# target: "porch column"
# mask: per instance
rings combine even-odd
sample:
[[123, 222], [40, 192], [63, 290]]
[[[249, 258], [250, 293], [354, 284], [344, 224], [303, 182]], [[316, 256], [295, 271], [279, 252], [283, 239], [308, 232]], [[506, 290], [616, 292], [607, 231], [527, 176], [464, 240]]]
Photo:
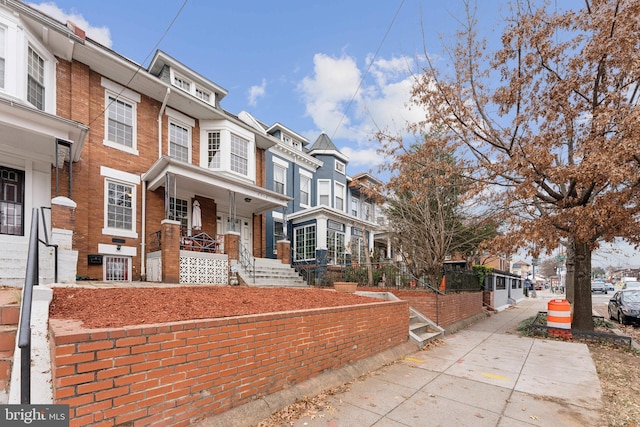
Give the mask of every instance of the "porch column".
[[162, 282], [167, 283], [179, 283], [180, 275], [180, 222], [172, 220], [165, 219], [161, 221], [161, 248], [162, 270]]
[[276, 242], [277, 248], [277, 258], [284, 264], [291, 265], [291, 246], [289, 240], [280, 240]]
[[228, 232], [224, 237], [224, 248], [225, 252], [228, 256], [229, 260], [240, 260], [240, 233], [236, 232]]

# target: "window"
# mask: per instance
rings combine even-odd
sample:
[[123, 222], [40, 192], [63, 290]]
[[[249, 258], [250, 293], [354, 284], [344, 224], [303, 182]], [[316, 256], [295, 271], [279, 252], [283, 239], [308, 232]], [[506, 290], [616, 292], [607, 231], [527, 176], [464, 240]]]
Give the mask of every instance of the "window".
[[248, 175], [248, 148], [249, 142], [231, 133], [231, 156], [230, 160], [231, 162], [230, 167], [232, 171], [244, 175]]
[[107, 227], [110, 228], [126, 230], [133, 230], [133, 211], [132, 206], [133, 190], [132, 186], [114, 182], [108, 182], [107, 207]]
[[44, 60], [29, 46], [28, 53], [28, 68], [27, 91], [27, 101], [40, 110], [44, 110], [45, 95], [44, 80]]
[[335, 197], [334, 206], [336, 210], [344, 211], [345, 207], [345, 185], [341, 183], [335, 182], [335, 189], [334, 187]]
[[0, 26], [0, 88], [4, 88], [5, 76], [5, 29]]
[[186, 128], [175, 123], [170, 123], [169, 138], [169, 156], [187, 163], [189, 160], [189, 129]]
[[292, 145], [292, 139], [288, 136], [283, 134], [282, 137], [283, 142], [284, 142], [288, 145]]
[[274, 191], [275, 191], [281, 194], [286, 194], [286, 168], [278, 164], [274, 164]]
[[174, 74], [173, 82], [174, 86], [178, 87], [188, 92], [192, 91], [191, 90], [191, 82], [181, 76]]
[[318, 204], [321, 205], [330, 206], [330, 192], [331, 194], [330, 181], [328, 180], [318, 180]]
[[221, 150], [220, 141], [220, 131], [213, 131], [208, 133], [208, 167], [211, 168], [217, 169], [221, 167], [221, 159], [220, 148]]
[[335, 160], [335, 170], [340, 173], [343, 174], [345, 174], [345, 164], [337, 160]]
[[195, 93], [197, 98], [198, 98], [208, 103], [210, 103], [210, 93], [201, 89], [196, 87]]
[[336, 264], [341, 265], [345, 263], [345, 234], [336, 230], [328, 229], [327, 232], [327, 262], [330, 264]]
[[307, 226], [299, 227], [294, 230], [294, 246], [296, 253], [293, 261], [298, 261], [311, 260], [315, 259], [316, 237], [316, 229], [315, 225], [309, 225]]
[[310, 194], [311, 178], [305, 175], [300, 175], [300, 204], [306, 206], [310, 206]]
[[131, 276], [130, 269], [130, 265], [131, 265], [129, 257], [111, 256], [105, 256], [105, 281], [129, 281]]
[[0, 167], [0, 234], [23, 236], [24, 180], [24, 172], [8, 168]]
[[373, 207], [371, 203], [369, 202], [367, 202], [363, 204], [364, 214], [364, 219], [368, 221], [372, 220], [373, 216]]
[[275, 221], [274, 219], [274, 244], [273, 253], [277, 255], [277, 247], [276, 243], [281, 240], [285, 240], [284, 223], [281, 221]]
[[185, 231], [188, 230], [188, 202], [185, 200], [177, 199], [170, 196], [170, 206], [169, 219], [177, 221], [180, 221], [181, 225], [180, 224], [181, 229]]
[[351, 212], [352, 216], [359, 217], [359, 200], [354, 198], [352, 198], [351, 201]]
[[357, 262], [362, 263], [366, 262], [366, 254], [365, 250], [364, 241], [361, 230], [358, 230], [358, 235], [352, 235], [350, 243], [351, 255], [351, 260]]
[[107, 114], [107, 140], [128, 147], [133, 148], [134, 105], [121, 99], [116, 99], [115, 96], [109, 95], [107, 98], [108, 105]]

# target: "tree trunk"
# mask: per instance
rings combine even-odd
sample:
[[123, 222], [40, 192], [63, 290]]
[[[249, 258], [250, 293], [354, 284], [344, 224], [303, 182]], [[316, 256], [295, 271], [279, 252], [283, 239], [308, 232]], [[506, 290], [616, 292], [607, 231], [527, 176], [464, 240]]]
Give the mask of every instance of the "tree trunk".
[[572, 305], [573, 311], [572, 328], [582, 330], [592, 331], [594, 327], [592, 315], [591, 273], [591, 252], [589, 244], [572, 241], [570, 245], [572, 248], [574, 268], [573, 281], [573, 301]]
[[367, 269], [367, 279], [369, 287], [375, 286], [374, 282], [373, 271], [373, 267], [372, 263], [371, 254], [369, 250], [369, 244], [367, 236], [367, 231], [363, 228], [362, 230], [363, 234], [364, 248], [366, 257], [365, 258], [365, 262]]
[[569, 302], [573, 305], [575, 300], [574, 296], [575, 294], [574, 290], [575, 288], [575, 253], [573, 245], [570, 243], [566, 245], [566, 260], [565, 267], [566, 265], [565, 283], [566, 297]]

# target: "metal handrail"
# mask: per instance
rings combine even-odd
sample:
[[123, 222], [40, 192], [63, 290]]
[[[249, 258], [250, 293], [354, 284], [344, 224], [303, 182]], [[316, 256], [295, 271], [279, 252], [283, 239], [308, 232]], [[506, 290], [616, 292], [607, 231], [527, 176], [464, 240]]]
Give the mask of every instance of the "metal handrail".
[[246, 247], [240, 242], [240, 258], [239, 262], [244, 271], [251, 273], [252, 281], [255, 285], [255, 259], [250, 253]]
[[44, 234], [44, 241], [40, 239], [38, 240], [42, 243], [47, 247], [54, 247], [54, 282], [57, 283], [58, 281], [58, 245], [56, 244], [49, 243], [48, 235], [47, 231], [48, 227], [47, 228], [46, 218], [44, 214], [44, 209], [52, 209], [49, 207], [40, 207], [40, 211], [42, 219]]
[[22, 300], [18, 341], [18, 346], [21, 350], [21, 404], [30, 404], [31, 378], [31, 322], [32, 300], [33, 286], [38, 285], [39, 260], [38, 247], [38, 209], [33, 207], [28, 252], [26, 271]]

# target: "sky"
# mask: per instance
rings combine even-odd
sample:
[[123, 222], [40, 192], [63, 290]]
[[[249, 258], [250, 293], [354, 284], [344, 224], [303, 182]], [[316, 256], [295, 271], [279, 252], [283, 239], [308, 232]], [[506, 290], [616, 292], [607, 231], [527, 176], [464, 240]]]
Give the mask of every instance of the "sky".
[[[86, 35], [146, 68], [158, 48], [227, 90], [228, 94], [221, 102], [222, 107], [235, 115], [245, 110], [268, 125], [278, 122], [314, 142], [321, 132], [327, 133], [341, 152], [349, 158], [348, 173], [370, 172], [377, 176], [376, 167], [382, 160], [373, 137], [377, 129], [387, 129], [394, 133], [402, 131], [408, 122], [415, 122], [424, 116], [419, 108], [409, 108], [408, 103], [413, 74], [418, 73], [425, 52], [437, 59], [441, 51], [441, 35], [446, 41], [458, 25], [456, 20], [463, 16], [462, 0], [389, 0], [373, 2], [369, 0], [285, 0], [265, 1], [236, 0], [106, 1], [57, 0], [53, 2], [28, 3], [62, 22], [70, 20], [86, 31]], [[500, 8], [495, 2], [485, 2], [485, 10], [479, 9], [479, 17], [487, 21], [488, 28], [493, 28]]]
[[[224, 109], [234, 114], [246, 111], [268, 125], [278, 122], [314, 142], [321, 132], [327, 133], [339, 150], [349, 158], [347, 174], [368, 172], [378, 176], [377, 166], [385, 159], [377, 152], [379, 145], [373, 137], [378, 129], [400, 134], [407, 124], [421, 119], [425, 115], [419, 107], [409, 105], [412, 76], [419, 72], [426, 53], [438, 67], [447, 67], [448, 59], [443, 49], [443, 43], [452, 44], [454, 34], [465, 17], [463, 0], [340, 0], [236, 0], [232, 1], [210, 0], [119, 0], [103, 1], [58, 0], [51, 2], [27, 3], [62, 22], [69, 20], [86, 31], [87, 36], [146, 68], [158, 48], [228, 91], [221, 104]], [[509, 11], [506, 0], [479, 1], [475, 3], [480, 35], [487, 39], [491, 49], [495, 44]], [[639, 251], [618, 242], [594, 254], [593, 264], [601, 267], [640, 265]]]

